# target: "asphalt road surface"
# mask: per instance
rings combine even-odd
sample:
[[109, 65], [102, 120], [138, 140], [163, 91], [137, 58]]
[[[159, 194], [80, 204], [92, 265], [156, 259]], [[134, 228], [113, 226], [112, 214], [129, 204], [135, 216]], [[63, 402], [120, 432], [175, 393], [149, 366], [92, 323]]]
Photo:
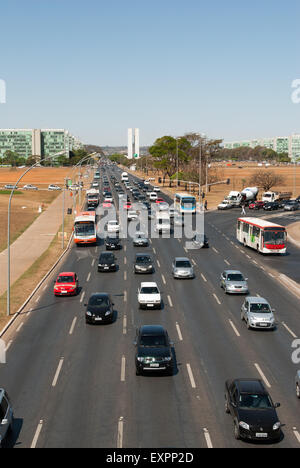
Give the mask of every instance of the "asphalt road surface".
[[[63, 262], [30, 303], [11, 331], [4, 338], [7, 344], [7, 364], [0, 366], [0, 385], [7, 390], [13, 403], [16, 418], [13, 434], [6, 445], [18, 448], [34, 447], [43, 448], [57, 447], [156, 448], [234, 447], [243, 448], [300, 447], [300, 402], [295, 398], [294, 379], [297, 368], [291, 361], [291, 342], [300, 335], [299, 310], [299, 299], [286, 289], [268, 270], [268, 266], [281, 268], [282, 263], [287, 262], [287, 269], [294, 270], [293, 255], [300, 255], [293, 246], [290, 256], [267, 258], [245, 249], [234, 238], [235, 221], [240, 212], [223, 213], [210, 213], [206, 215], [206, 231], [210, 245], [209, 249], [185, 251], [185, 240], [172, 239], [153, 239], [148, 249], [135, 249], [130, 239], [122, 241], [123, 249], [116, 253], [119, 267], [117, 273], [97, 273], [97, 262], [100, 252], [105, 250], [102, 239], [97, 247], [73, 248]], [[263, 378], [274, 402], [281, 402], [278, 413], [283, 426], [283, 438], [278, 444], [248, 443], [234, 440], [232, 417], [224, 413], [224, 385], [227, 378]], [[161, 324], [166, 327], [174, 344], [176, 368], [173, 376], [135, 376], [135, 349], [133, 343], [137, 327], [143, 324]], [[249, 278], [251, 296], [258, 294], [268, 299], [276, 311], [277, 327], [275, 331], [249, 331], [239, 317], [244, 296], [225, 296], [219, 284], [220, 272], [229, 267], [238, 268]], [[115, 319], [113, 324], [101, 326], [85, 325], [84, 304], [92, 292], [106, 292], [112, 295], [115, 305]], [[163, 295], [164, 309], [157, 311], [142, 311], [138, 309], [137, 290], [140, 281], [157, 281]], [[55, 298], [53, 294], [53, 281], [59, 271], [77, 271], [80, 281], [81, 292], [74, 298]], [[194, 280], [174, 280], [171, 274], [171, 263], [175, 256], [188, 256], [194, 264], [196, 276]], [[134, 275], [132, 265], [135, 252], [152, 252], [155, 262], [155, 274], [148, 276]]]

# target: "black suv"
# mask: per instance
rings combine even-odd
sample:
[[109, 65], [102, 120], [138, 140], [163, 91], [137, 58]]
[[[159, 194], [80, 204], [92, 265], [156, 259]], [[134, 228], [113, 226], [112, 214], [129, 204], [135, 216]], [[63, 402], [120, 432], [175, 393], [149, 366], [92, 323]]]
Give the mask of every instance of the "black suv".
[[169, 375], [173, 375], [174, 369], [174, 362], [172, 348], [173, 344], [170, 340], [167, 332], [161, 325], [146, 325], [137, 330], [136, 337], [134, 344], [136, 345], [136, 355], [135, 359], [136, 367], [136, 375], [140, 375], [142, 372], [153, 371], [164, 371]]
[[103, 293], [96, 293], [91, 295], [87, 304], [85, 304], [86, 309], [86, 313], [85, 315], [87, 324], [108, 323], [112, 323], [114, 320], [114, 313], [113, 308], [114, 304], [111, 300], [109, 294]]
[[98, 263], [98, 272], [102, 272], [117, 271], [117, 267], [116, 260], [114, 254], [106, 252], [105, 252], [100, 255]]
[[106, 250], [119, 250], [121, 249], [121, 245], [120, 238], [118, 237], [110, 237], [108, 236], [105, 241]]
[[264, 204], [263, 208], [265, 211], [269, 211], [278, 210], [280, 207], [279, 203], [276, 201], [272, 202], [268, 202]]
[[154, 272], [154, 264], [152, 259], [150, 255], [148, 254], [136, 254], [135, 258], [134, 267], [134, 273], [139, 274], [149, 274]]
[[231, 414], [234, 421], [234, 434], [236, 439], [244, 439], [256, 441], [279, 441], [281, 437], [281, 424], [278, 418], [276, 410], [281, 404], [274, 404], [270, 396], [264, 386], [261, 380], [253, 379], [238, 379], [231, 381], [227, 381], [225, 385], [225, 409], [226, 413]]

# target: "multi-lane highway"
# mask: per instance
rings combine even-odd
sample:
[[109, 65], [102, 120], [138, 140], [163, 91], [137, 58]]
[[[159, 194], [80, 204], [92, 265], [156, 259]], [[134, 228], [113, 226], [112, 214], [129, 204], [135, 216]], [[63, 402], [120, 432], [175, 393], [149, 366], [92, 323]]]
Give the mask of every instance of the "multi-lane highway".
[[[295, 395], [294, 378], [297, 368], [291, 359], [293, 340], [300, 335], [299, 299], [282, 284], [272, 272], [285, 262], [294, 272], [293, 255], [299, 255], [295, 247], [289, 248], [290, 256], [267, 258], [243, 247], [235, 240], [235, 222], [240, 213], [236, 212], [208, 213], [205, 220], [206, 231], [210, 245], [210, 249], [186, 250], [184, 239], [152, 239], [148, 248], [140, 249], [132, 246], [132, 239], [122, 240], [123, 249], [116, 253], [119, 268], [116, 273], [97, 273], [97, 262], [99, 255], [105, 248], [101, 239], [96, 247], [73, 248], [28, 306], [11, 331], [4, 338], [7, 344], [7, 364], [0, 367], [0, 386], [7, 390], [14, 405], [15, 419], [13, 435], [6, 444], [17, 448], [32, 447], [191, 448], [202, 447], [300, 447], [300, 404]], [[232, 418], [225, 413], [224, 385], [227, 379], [243, 377], [261, 378], [275, 402], [281, 402], [278, 412], [282, 425], [283, 438], [278, 444], [252, 444], [234, 440]], [[174, 376], [149, 375], [136, 377], [134, 341], [137, 327], [144, 324], [162, 324], [174, 342], [175, 367]], [[276, 311], [277, 327], [275, 331], [249, 331], [239, 316], [243, 296], [226, 296], [220, 286], [219, 278], [223, 270], [230, 267], [240, 269], [249, 280], [250, 294], [266, 297]], [[115, 304], [115, 321], [112, 325], [96, 326], [86, 325], [84, 304], [92, 292], [109, 292]], [[162, 292], [163, 310], [138, 310], [137, 291], [140, 281], [156, 281]], [[60, 271], [76, 271], [80, 281], [80, 291], [77, 297], [54, 298], [53, 281]], [[195, 280], [174, 280], [171, 273], [172, 260], [179, 256], [189, 257], [194, 267], [196, 276]], [[151, 252], [155, 262], [155, 272], [152, 276], [133, 275], [134, 254], [140, 251]]]

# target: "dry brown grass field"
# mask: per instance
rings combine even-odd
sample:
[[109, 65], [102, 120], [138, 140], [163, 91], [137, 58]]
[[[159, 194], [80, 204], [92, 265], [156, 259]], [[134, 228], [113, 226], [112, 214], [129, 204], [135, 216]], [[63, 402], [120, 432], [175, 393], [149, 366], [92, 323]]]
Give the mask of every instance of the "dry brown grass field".
[[[12, 201], [11, 220], [11, 239], [13, 241], [23, 233], [32, 223], [38, 216], [39, 205], [43, 205], [45, 209], [58, 196], [60, 192], [52, 192], [45, 190], [38, 191], [21, 191], [21, 194], [15, 194]], [[49, 184], [57, 184], [62, 186], [65, 177], [72, 175], [72, 168], [35, 168], [26, 175], [19, 185], [20, 189], [26, 184], [32, 184], [42, 188], [47, 188]], [[0, 214], [2, 221], [0, 224], [0, 252], [6, 248], [7, 238], [7, 216], [9, 195], [0, 193]], [[4, 185], [10, 183], [15, 183], [26, 169], [20, 169], [0, 168], [0, 186], [2, 189]]]

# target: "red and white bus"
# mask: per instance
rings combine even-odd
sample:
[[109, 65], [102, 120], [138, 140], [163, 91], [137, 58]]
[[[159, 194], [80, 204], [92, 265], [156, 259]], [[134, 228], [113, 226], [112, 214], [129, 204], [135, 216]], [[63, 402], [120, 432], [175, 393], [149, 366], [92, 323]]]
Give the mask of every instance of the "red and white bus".
[[286, 228], [284, 227], [262, 219], [249, 217], [239, 218], [237, 224], [237, 239], [245, 246], [251, 247], [259, 252], [267, 254], [285, 254], [287, 246], [287, 235]]
[[82, 244], [94, 244], [97, 242], [97, 238], [96, 229], [97, 229], [96, 222], [96, 213], [91, 211], [92, 212], [83, 212], [77, 215], [75, 219], [74, 226], [74, 241], [77, 245]]

